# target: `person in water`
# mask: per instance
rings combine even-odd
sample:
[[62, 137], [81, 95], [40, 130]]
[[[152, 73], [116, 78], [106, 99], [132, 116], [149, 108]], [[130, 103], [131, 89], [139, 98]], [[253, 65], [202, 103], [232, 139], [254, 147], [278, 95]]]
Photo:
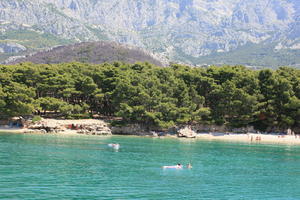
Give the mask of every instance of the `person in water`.
[[119, 149], [120, 147], [120, 145], [118, 143], [114, 144], [116, 143], [111, 143], [109, 144], [108, 145], [108, 146], [114, 148], [115, 149]]
[[187, 165], [188, 170], [189, 169], [193, 168], [192, 167], [192, 166], [189, 162]]
[[182, 166], [179, 162], [177, 165], [169, 166], [162, 166], [163, 169], [182, 169]]
[[182, 166], [179, 162], [177, 165], [178, 168], [182, 168]]

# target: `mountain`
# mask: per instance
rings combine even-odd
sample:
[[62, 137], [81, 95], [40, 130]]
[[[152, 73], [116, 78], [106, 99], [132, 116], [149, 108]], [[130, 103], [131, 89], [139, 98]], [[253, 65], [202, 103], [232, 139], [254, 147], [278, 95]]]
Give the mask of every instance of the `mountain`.
[[4, 59], [12, 55], [18, 55], [36, 51], [48, 47], [69, 44], [76, 42], [106, 40], [119, 42], [137, 46], [165, 56], [172, 60], [198, 65], [205, 64], [232, 63], [237, 64], [274, 66], [283, 65], [298, 65], [300, 61], [300, 0], [294, 0], [211, 0], [84, 0], [0, 0], [0, 41], [4, 46], [9, 44], [23, 47], [18, 52], [4, 51], [0, 45], [0, 58]]
[[27, 62], [48, 64], [52, 64], [66, 62], [82, 62], [98, 64], [106, 62], [111, 63], [116, 61], [128, 63], [144, 62], [148, 62], [160, 66], [165, 66], [164, 62], [161, 61], [149, 53], [141, 49], [127, 45], [123, 45], [113, 42], [106, 42], [102, 41], [100, 42], [84, 42], [71, 45], [61, 46], [50, 49], [46, 51], [42, 51], [28, 56], [19, 58], [11, 61], [5, 64], [14, 64], [22, 62]]

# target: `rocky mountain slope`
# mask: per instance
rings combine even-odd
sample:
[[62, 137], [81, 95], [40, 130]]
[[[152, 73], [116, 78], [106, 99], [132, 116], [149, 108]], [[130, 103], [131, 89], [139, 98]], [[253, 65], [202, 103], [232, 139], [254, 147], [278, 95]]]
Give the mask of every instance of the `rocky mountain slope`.
[[[24, 46], [22, 52], [30, 52], [47, 47], [84, 41], [110, 40], [133, 45], [164, 55], [172, 60], [196, 64], [224, 63], [229, 61], [236, 64], [259, 65], [296, 65], [300, 63], [299, 55], [300, 51], [300, 0], [286, 0], [282, 1], [274, 0], [149, 0], [40, 0], [0, 0], [0, 42], [6, 45], [11, 44]], [[1, 54], [3, 59], [16, 53], [6, 52]]]
[[163, 66], [166, 64], [159, 60], [155, 58], [149, 53], [138, 48], [113, 42], [88, 42], [78, 43], [73, 45], [61, 46], [45, 51], [40, 52], [8, 62], [7, 64], [14, 64], [22, 62], [27, 62], [49, 64], [67, 62], [82, 62], [98, 64], [106, 62], [111, 63], [118, 61], [127, 63], [148, 62], [159, 66]]

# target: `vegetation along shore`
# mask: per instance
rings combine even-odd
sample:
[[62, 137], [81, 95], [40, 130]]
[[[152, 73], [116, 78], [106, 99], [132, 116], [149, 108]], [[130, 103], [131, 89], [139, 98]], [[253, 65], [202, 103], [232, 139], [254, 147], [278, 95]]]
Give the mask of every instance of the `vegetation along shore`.
[[199, 68], [174, 64], [168, 67], [160, 67], [147, 63], [128, 64], [116, 62], [112, 64], [105, 63], [101, 64], [73, 63], [53, 64], [39, 64], [23, 63], [15, 65], [0, 65], [0, 110], [2, 121], [21, 116], [25, 119], [29, 116], [35, 116], [35, 120], [40, 116], [48, 118], [63, 119], [78, 119], [98, 117], [104, 117], [111, 127], [123, 127], [131, 125], [137, 125], [147, 132], [166, 132], [175, 127], [217, 126], [224, 127], [224, 132], [230, 132], [236, 129], [243, 129], [251, 127], [254, 131], [283, 133], [290, 129], [290, 133], [300, 134], [300, 69], [282, 67], [276, 70], [265, 69], [261, 70], [252, 70], [242, 66], [231, 66]]

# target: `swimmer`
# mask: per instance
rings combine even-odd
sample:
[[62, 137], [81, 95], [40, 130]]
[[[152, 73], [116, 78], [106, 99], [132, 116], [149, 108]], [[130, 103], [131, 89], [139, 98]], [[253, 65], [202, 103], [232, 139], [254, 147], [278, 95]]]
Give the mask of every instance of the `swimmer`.
[[187, 165], [188, 170], [189, 169], [193, 168], [192, 167], [192, 166], [189, 162]]
[[182, 169], [184, 167], [179, 163], [178, 162], [177, 167], [178, 169]]
[[108, 146], [113, 148], [117, 150], [121, 147], [120, 146], [117, 142], [116, 144], [112, 143], [110, 144], [108, 144]]
[[169, 166], [164, 166], [161, 168], [166, 169], [182, 169], [182, 165], [178, 163], [177, 165]]

